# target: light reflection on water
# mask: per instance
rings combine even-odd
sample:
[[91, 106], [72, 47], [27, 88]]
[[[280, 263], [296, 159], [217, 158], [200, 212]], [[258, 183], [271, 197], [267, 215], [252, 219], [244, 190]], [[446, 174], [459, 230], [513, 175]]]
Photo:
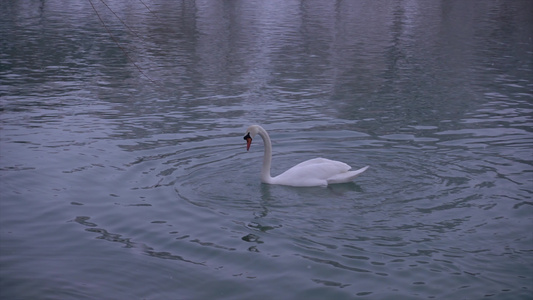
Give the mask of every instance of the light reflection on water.
[[[525, 28], [531, 27], [528, 2], [434, 3], [388, 1], [390, 5], [350, 2], [245, 1], [212, 3], [194, 1], [149, 3], [152, 13], [139, 3], [129, 2], [108, 4], [128, 26], [129, 30], [100, 2], [95, 7], [125, 52], [111, 39], [88, 3], [27, 2], [1, 3], [3, 45], [0, 89], [2, 116], [0, 155], [0, 296], [8, 298], [196, 298], [239, 299], [287, 297], [351, 299], [358, 295], [382, 298], [479, 298], [493, 295], [502, 300], [531, 297], [531, 238], [532, 105], [531, 37]], [[242, 138], [247, 125], [260, 122], [272, 135], [274, 152], [272, 173], [277, 174], [305, 159], [321, 156], [347, 162], [357, 168], [368, 164], [372, 167], [353, 183], [320, 188], [294, 188], [259, 184], [262, 150], [260, 141], [247, 153]]]

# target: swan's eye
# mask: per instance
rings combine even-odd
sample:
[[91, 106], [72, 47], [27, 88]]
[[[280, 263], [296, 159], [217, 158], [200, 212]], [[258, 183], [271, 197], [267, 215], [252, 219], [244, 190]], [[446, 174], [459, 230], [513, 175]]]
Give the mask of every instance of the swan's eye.
[[244, 140], [251, 139], [250, 133], [247, 133], [246, 136], [243, 137]]

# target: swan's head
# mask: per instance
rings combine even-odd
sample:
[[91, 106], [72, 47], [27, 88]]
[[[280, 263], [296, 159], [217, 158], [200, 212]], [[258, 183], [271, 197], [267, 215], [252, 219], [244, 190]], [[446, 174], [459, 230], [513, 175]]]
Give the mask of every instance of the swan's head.
[[259, 132], [259, 128], [261, 128], [257, 125], [250, 125], [252, 126], [248, 127], [246, 135], [244, 136], [244, 140], [248, 141], [247, 142], [247, 151], [248, 151], [251, 145], [253, 139], [257, 134]]

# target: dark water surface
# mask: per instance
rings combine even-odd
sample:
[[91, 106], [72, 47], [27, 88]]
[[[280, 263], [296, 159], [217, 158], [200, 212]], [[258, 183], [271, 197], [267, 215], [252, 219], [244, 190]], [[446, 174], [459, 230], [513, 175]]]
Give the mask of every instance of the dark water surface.
[[[360, 299], [532, 299], [533, 287], [533, 1], [432, 1], [420, 0], [360, 1], [96, 1], [0, 1], [0, 92], [1, 126], [0, 149], [0, 299]], [[353, 183], [320, 188], [298, 188], [262, 185], [259, 180], [263, 144], [258, 140], [247, 153], [242, 137], [248, 124], [262, 124], [271, 134], [274, 150], [273, 175], [303, 160], [320, 156], [371, 168]]]

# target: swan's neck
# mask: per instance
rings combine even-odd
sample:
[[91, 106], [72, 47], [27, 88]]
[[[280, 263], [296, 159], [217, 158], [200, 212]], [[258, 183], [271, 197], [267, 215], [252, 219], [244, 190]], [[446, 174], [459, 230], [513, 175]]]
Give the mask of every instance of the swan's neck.
[[264, 145], [264, 150], [263, 163], [261, 173], [261, 181], [265, 183], [270, 183], [272, 182], [272, 178], [270, 174], [271, 165], [272, 157], [272, 146], [271, 141], [268, 134], [263, 128], [259, 128], [258, 134], [260, 135], [263, 141]]

